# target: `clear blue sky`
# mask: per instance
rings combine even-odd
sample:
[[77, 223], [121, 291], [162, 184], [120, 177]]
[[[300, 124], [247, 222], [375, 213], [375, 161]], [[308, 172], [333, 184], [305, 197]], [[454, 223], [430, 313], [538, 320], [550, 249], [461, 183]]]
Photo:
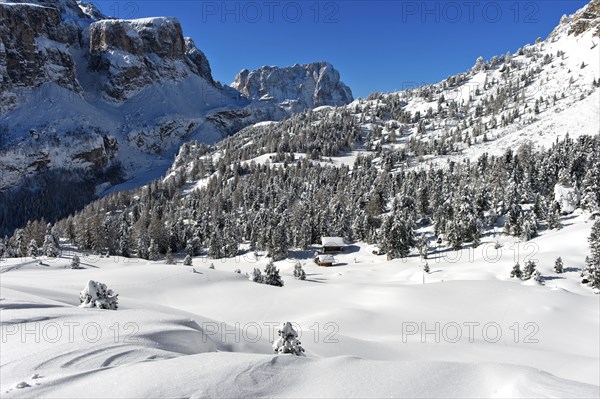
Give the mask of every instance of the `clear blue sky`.
[[537, 37], [546, 37], [558, 23], [562, 14], [570, 14], [585, 5], [588, 1], [572, 0], [531, 1], [524, 0], [394, 1], [299, 1], [275, 0], [242, 1], [160, 0], [130, 1], [101, 0], [93, 2], [106, 14], [122, 18], [137, 18], [153, 16], [175, 16], [181, 21], [185, 36], [190, 36], [209, 59], [215, 79], [228, 84], [232, 82], [237, 73], [244, 68], [252, 69], [265, 65], [283, 66], [322, 60], [330, 62], [340, 71], [343, 81], [351, 87], [355, 97], [364, 97], [373, 92], [388, 92], [416, 84], [435, 82], [471, 67], [479, 55], [487, 59], [492, 56], [515, 50], [527, 43], [533, 43]]

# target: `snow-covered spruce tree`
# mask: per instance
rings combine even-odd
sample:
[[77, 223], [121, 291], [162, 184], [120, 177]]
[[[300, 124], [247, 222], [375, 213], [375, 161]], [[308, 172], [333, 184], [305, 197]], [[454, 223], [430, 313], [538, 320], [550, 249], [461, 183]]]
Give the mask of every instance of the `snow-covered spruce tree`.
[[541, 194], [537, 193], [535, 197], [534, 203], [533, 210], [535, 216], [537, 220], [542, 220], [546, 219], [547, 215], [547, 207], [546, 202], [544, 198]]
[[218, 259], [222, 257], [223, 253], [222, 249], [223, 249], [222, 241], [219, 234], [216, 233], [218, 232], [213, 232], [209, 240], [208, 247], [208, 256], [209, 256], [214, 259]]
[[558, 202], [554, 201], [548, 214], [548, 220], [547, 218], [548, 228], [551, 229], [556, 229], [558, 230], [562, 228], [562, 225], [560, 219], [560, 205]]
[[288, 255], [288, 251], [289, 243], [286, 232], [286, 228], [282, 220], [277, 226], [275, 226], [272, 232], [270, 243], [268, 245], [268, 255], [275, 261], [286, 259]]
[[301, 265], [299, 261], [295, 264], [294, 273], [294, 277], [297, 279], [301, 280], [305, 280], [306, 278], [306, 274]]
[[564, 272], [563, 262], [561, 257], [558, 257], [555, 262], [554, 269], [554, 271], [558, 274], [560, 274]]
[[264, 277], [262, 274], [261, 270], [257, 268], [254, 268], [252, 275], [248, 278], [252, 281], [256, 283], [263, 283]]
[[538, 227], [537, 222], [533, 213], [525, 217], [524, 220], [521, 235], [521, 239], [524, 241], [528, 241], [533, 238], [537, 236]]
[[278, 332], [279, 337], [273, 344], [273, 349], [275, 353], [280, 354], [292, 354], [298, 356], [304, 356], [305, 351], [301, 345], [301, 343], [298, 339], [298, 334], [295, 330], [290, 322], [284, 322]]
[[591, 233], [588, 239], [590, 247], [590, 255], [586, 258], [585, 279], [590, 287], [600, 289], [600, 219], [597, 218], [594, 223]]
[[527, 261], [523, 270], [522, 280], [529, 280], [533, 275], [533, 274], [536, 270], [536, 265], [534, 261], [532, 260], [528, 260], [530, 261]]
[[600, 215], [600, 160], [591, 156], [590, 157], [590, 166], [587, 170], [582, 184], [583, 188], [583, 193], [581, 203], [582, 208], [588, 210], [591, 214]]
[[146, 238], [144, 237], [140, 237], [137, 242], [137, 257], [141, 259], [149, 259], [148, 247]]
[[264, 271], [264, 276], [263, 283], [269, 285], [283, 287], [284, 283], [280, 275], [279, 276], [279, 271], [274, 264], [272, 259], [267, 265]]
[[159, 250], [155, 240], [151, 238], [150, 244], [148, 248], [148, 260], [153, 261], [154, 261], [158, 260], [159, 254]]
[[167, 250], [166, 257], [166, 264], [170, 265], [174, 265], [177, 263], [175, 262], [170, 246]]
[[521, 235], [523, 226], [523, 214], [521, 206], [517, 204], [513, 204], [506, 215], [505, 220], [504, 229], [504, 233], [508, 235], [512, 235], [517, 237]]
[[426, 262], [423, 267], [423, 271], [426, 273], [430, 273], [430, 267], [428, 263], [429, 262]]
[[183, 265], [188, 266], [192, 266], [192, 258], [189, 254], [184, 258]]
[[80, 259], [78, 255], [74, 254], [71, 260], [71, 261], [70, 265], [71, 269], [79, 269], [80, 267]]
[[35, 258], [38, 256], [38, 248], [37, 243], [35, 239], [32, 239], [29, 243], [27, 249], [28, 256]]
[[113, 310], [117, 310], [118, 306], [118, 294], [115, 294], [112, 290], [108, 289], [106, 285], [102, 283], [90, 280], [80, 294], [80, 307], [89, 308], [94, 308]]
[[42, 254], [48, 257], [57, 257], [61, 254], [60, 253], [59, 249], [56, 243], [56, 240], [52, 234], [46, 234], [44, 240], [44, 242], [42, 248]]
[[518, 278], [520, 279], [523, 275], [523, 274], [520, 268], [520, 264], [518, 263], [516, 263], [513, 267], [512, 272], [511, 270], [510, 277], [513, 278]]

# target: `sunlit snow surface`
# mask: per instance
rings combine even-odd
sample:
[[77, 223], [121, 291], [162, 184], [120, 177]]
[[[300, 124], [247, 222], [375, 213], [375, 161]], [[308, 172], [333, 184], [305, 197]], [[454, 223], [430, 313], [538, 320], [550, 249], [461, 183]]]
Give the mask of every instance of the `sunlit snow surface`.
[[[44, 259], [42, 265], [30, 258], [3, 260], [0, 277], [0, 317], [2, 328], [0, 383], [2, 397], [431, 397], [599, 397], [599, 295], [578, 282], [591, 226], [588, 215], [579, 212], [563, 218], [563, 230], [545, 231], [527, 244], [490, 232], [475, 251], [432, 253], [429, 260], [431, 273], [423, 276], [419, 258], [389, 261], [372, 253], [372, 247], [358, 243], [336, 257], [337, 265], [329, 268], [319, 267], [310, 260], [313, 251], [291, 252], [292, 259], [277, 263], [286, 285], [282, 288], [253, 283], [245, 275], [257, 267], [263, 269], [268, 260], [250, 255], [224, 261], [195, 258], [193, 267], [153, 262], [82, 256], [82, 270], [71, 270], [68, 252], [59, 260]], [[79, 293], [89, 280], [100, 281], [119, 294], [119, 311], [79, 308]], [[302, 345], [306, 350], [306, 358], [272, 354], [271, 344], [279, 323], [290, 320], [300, 327]], [[537, 259], [546, 284], [540, 285], [508, 278], [517, 255], [522, 265], [527, 258]], [[305, 263], [306, 281], [292, 278], [295, 261]], [[551, 270], [558, 255], [563, 257], [566, 273], [558, 275]], [[424, 329], [433, 331], [440, 322], [439, 333], [422, 334]], [[503, 246], [499, 251], [494, 248], [497, 239]]]

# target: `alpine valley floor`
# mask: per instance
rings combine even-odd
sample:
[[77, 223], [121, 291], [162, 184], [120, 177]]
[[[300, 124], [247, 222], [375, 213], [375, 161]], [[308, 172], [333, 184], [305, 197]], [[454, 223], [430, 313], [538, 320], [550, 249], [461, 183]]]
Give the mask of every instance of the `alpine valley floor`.
[[[269, 259], [244, 256], [222, 260], [195, 258], [192, 267], [158, 262], [112, 258], [82, 257], [81, 270], [69, 269], [71, 254], [65, 251], [60, 259], [6, 259], [0, 263], [0, 318], [3, 338], [0, 354], [0, 385], [2, 397], [88, 397], [558, 397], [597, 398], [600, 394], [600, 296], [579, 283], [592, 222], [587, 214], [579, 211], [562, 218], [562, 230], [542, 230], [540, 236], [524, 244], [501, 234], [499, 228], [486, 234], [478, 248], [434, 253], [429, 257], [430, 274], [422, 273], [422, 262], [417, 256], [392, 261], [372, 254], [373, 247], [358, 242], [336, 257], [336, 266], [325, 268], [311, 262], [313, 251], [292, 251], [288, 260], [276, 263], [286, 284], [282, 288], [253, 283], [245, 276], [256, 267], [263, 269]], [[79, 293], [88, 280], [100, 281], [119, 294], [119, 311], [79, 308]], [[298, 323], [306, 356], [274, 355], [271, 346], [278, 325], [286, 320]], [[545, 284], [509, 278], [515, 260], [536, 259]], [[308, 278], [302, 282], [291, 275], [296, 261], [303, 263]], [[564, 260], [565, 273], [557, 274], [551, 269], [559, 255]]]

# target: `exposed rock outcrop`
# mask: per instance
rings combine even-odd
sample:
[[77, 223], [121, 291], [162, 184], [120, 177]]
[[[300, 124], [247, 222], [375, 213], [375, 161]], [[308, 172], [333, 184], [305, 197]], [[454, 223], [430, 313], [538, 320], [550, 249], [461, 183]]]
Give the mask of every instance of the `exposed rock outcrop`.
[[280, 103], [288, 103], [293, 108], [312, 108], [325, 105], [332, 106], [339, 106], [349, 104], [353, 99], [351, 90], [340, 80], [340, 74], [331, 64], [324, 62], [313, 63], [282, 68], [266, 66], [253, 71], [244, 70], [240, 72], [231, 86], [253, 100], [272, 101]]
[[78, 47], [80, 34], [78, 28], [73, 25], [61, 23], [62, 18], [60, 9], [29, 4], [11, 3], [0, 3], [0, 78], [1, 106], [7, 111], [17, 106], [16, 97], [12, 91], [19, 88], [34, 88], [46, 83], [53, 83], [75, 92], [81, 92], [81, 87], [76, 76], [75, 64], [69, 51], [70, 46]]

